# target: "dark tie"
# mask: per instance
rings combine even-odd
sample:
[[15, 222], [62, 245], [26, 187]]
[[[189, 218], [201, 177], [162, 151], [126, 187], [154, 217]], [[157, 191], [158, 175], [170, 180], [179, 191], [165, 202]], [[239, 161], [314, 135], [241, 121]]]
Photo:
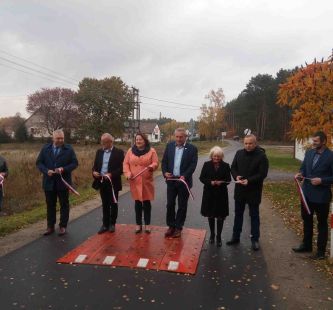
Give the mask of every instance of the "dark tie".
[[320, 153], [316, 153], [313, 160], [312, 167], [313, 168], [314, 168], [318, 161], [321, 155]]

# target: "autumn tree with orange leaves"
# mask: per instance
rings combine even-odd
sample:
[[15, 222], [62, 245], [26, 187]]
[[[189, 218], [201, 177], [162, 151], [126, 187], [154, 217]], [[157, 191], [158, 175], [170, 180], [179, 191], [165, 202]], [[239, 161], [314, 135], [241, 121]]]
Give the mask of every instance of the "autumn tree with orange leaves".
[[221, 132], [224, 131], [224, 106], [225, 98], [224, 93], [222, 88], [218, 88], [217, 91], [211, 90], [204, 98], [209, 100], [209, 104], [203, 104], [201, 108], [201, 114], [199, 117], [199, 123], [198, 127], [201, 136], [204, 136], [211, 141], [217, 139], [221, 138]]
[[281, 84], [278, 93], [278, 104], [282, 106], [288, 106], [292, 108], [291, 131], [291, 137], [303, 141], [312, 135], [315, 131], [322, 130], [328, 135], [328, 141], [331, 141], [333, 130], [333, 59], [331, 55], [326, 61], [316, 62], [316, 58], [312, 64], [306, 64], [305, 68], [302, 67], [287, 79], [285, 83]]

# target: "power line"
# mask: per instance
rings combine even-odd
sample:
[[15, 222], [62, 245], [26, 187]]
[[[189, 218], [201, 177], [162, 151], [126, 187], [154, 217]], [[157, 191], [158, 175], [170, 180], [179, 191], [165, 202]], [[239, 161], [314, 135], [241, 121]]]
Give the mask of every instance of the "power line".
[[52, 74], [49, 74], [33, 68], [26, 66], [16, 62], [10, 60], [0, 56], [0, 60], [2, 60], [15, 65], [18, 66], [19, 66], [37, 73], [50, 77], [54, 79], [54, 78], [60, 81], [64, 82], [68, 84], [75, 85], [71, 82], [67, 81], [64, 79], [58, 77]]
[[161, 107], [172, 108], [176, 109], [191, 110], [200, 110], [200, 108], [199, 107], [195, 108], [187, 108], [183, 107], [171, 106], [173, 107], [169, 106], [163, 105], [152, 103], [142, 102], [140, 103], [145, 104]]
[[64, 75], [63, 74], [46, 67], [40, 65], [34, 62], [28, 60], [24, 58], [16, 56], [5, 51], [1, 49], [0, 48], [0, 53], [2, 53], [14, 58], [22, 60], [33, 65], [56, 74], [64, 77], [65, 79], [73, 81], [77, 83], [77, 80], [73, 78], [64, 76]]
[[140, 95], [140, 97], [144, 98], [158, 101], [163, 102], [176, 104], [189, 107], [194, 107], [198, 108], [198, 106], [185, 104], [173, 101], [166, 100], [155, 98], [144, 96]]
[[146, 108], [145, 106], [143, 110], [142, 108], [143, 112], [147, 113], [147, 112], [152, 114], [155, 115], [157, 114], [155, 113], [160, 113], [155, 111], [154, 111]]
[[37, 76], [37, 77], [45, 79], [50, 81], [59, 83], [60, 82], [55, 80], [44, 76], [38, 75], [34, 73], [26, 71], [13, 67], [7, 65], [2, 63], [0, 63], [0, 65], [5, 67], [19, 71], [27, 74]]
[[[79, 82], [73, 78], [69, 78], [65, 76], [61, 73], [31, 61], [21, 57], [16, 56], [1, 49], [0, 48], [0, 53], [4, 54], [31, 64], [40, 68], [47, 71], [57, 74], [57, 75], [47, 73], [36, 69], [11, 60], [0, 56], [2, 60], [10, 63], [24, 68], [43, 75], [43, 78], [45, 78], [44, 75], [48, 77], [48, 80], [59, 83], [59, 81], [64, 82], [71, 85], [74, 85], [72, 81], [78, 84]], [[140, 96], [140, 97], [161, 102], [164, 102], [178, 105], [188, 107], [192, 107], [198, 109], [200, 108], [198, 106], [181, 103], [179, 102], [144, 96]], [[20, 70], [17, 68], [2, 64], [7, 67], [27, 74], [33, 74], [26, 71]], [[160, 105], [162, 107], [168, 107], [170, 106]], [[36, 75], [39, 76], [41, 75]], [[150, 103], [145, 103], [148, 104]], [[177, 108], [179, 107], [174, 107]]]

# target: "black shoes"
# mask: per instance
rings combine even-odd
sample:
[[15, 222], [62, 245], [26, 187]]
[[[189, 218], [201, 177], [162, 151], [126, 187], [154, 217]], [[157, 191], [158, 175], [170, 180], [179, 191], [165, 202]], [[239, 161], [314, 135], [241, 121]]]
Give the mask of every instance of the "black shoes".
[[[217, 247], [221, 247], [222, 245], [221, 235], [220, 238], [218, 235], [216, 238], [216, 245]], [[213, 235], [211, 234], [209, 239], [209, 243], [212, 244], [214, 244], [215, 240], [215, 235]]]
[[150, 234], [151, 233], [151, 229], [149, 225], [145, 225], [145, 227], [144, 231], [146, 234]]
[[292, 248], [293, 251], [297, 253], [301, 253], [312, 252], [312, 247], [309, 247], [305, 246], [303, 243], [298, 246], [300, 247], [296, 247]]
[[54, 233], [55, 231], [54, 227], [48, 227], [47, 229], [43, 234], [44, 236], [48, 236]]
[[[299, 247], [292, 248], [293, 251], [297, 253], [303, 253], [312, 252], [312, 247], [310, 246], [305, 246], [304, 243], [301, 243], [299, 246]], [[316, 254], [308, 256], [308, 258], [315, 260], [324, 260], [326, 258], [325, 253], [326, 252], [318, 251]]]
[[165, 233], [165, 238], [168, 238], [172, 237], [175, 231], [175, 228], [173, 227], [169, 227], [167, 231]]
[[101, 227], [98, 232], [98, 234], [102, 234], [108, 231], [112, 233], [116, 232], [115, 231], [115, 224], [111, 224], [109, 228], [103, 225]]
[[327, 257], [325, 257], [325, 253], [317, 252], [317, 253], [311, 256], [309, 256], [310, 259], [317, 260], [323, 260]]
[[135, 232], [135, 234], [138, 234], [142, 232], [142, 225], [137, 225]]
[[228, 246], [235, 245], [240, 243], [240, 240], [238, 239], [232, 238], [231, 240], [226, 242], [226, 243]]
[[[55, 228], [53, 227], [48, 227], [46, 231], [42, 234], [45, 236], [48, 236], [54, 233], [55, 232]], [[63, 236], [65, 235], [67, 231], [66, 232], [66, 227], [60, 227], [59, 229], [58, 236]]]
[[108, 228], [104, 226], [101, 226], [101, 227], [98, 232], [98, 234], [102, 234], [108, 231]]
[[58, 236], [64, 236], [66, 233], [66, 228], [64, 227], [60, 227], [58, 234]]
[[183, 232], [179, 229], [175, 229], [175, 230], [172, 236], [170, 237], [175, 238], [180, 238], [181, 236], [181, 232]]
[[253, 251], [258, 251], [260, 249], [259, 242], [257, 241], [251, 241], [252, 244], [251, 247]]

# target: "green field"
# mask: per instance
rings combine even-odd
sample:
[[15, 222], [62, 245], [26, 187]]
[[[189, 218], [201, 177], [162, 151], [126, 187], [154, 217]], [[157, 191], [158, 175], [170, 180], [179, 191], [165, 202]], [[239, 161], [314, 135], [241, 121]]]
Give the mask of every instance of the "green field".
[[269, 160], [270, 168], [287, 172], [292, 172], [296, 173], [299, 170], [301, 163], [300, 161], [294, 158], [294, 152], [292, 147], [279, 147], [275, 146], [277, 147], [267, 147], [266, 149], [266, 153]]

